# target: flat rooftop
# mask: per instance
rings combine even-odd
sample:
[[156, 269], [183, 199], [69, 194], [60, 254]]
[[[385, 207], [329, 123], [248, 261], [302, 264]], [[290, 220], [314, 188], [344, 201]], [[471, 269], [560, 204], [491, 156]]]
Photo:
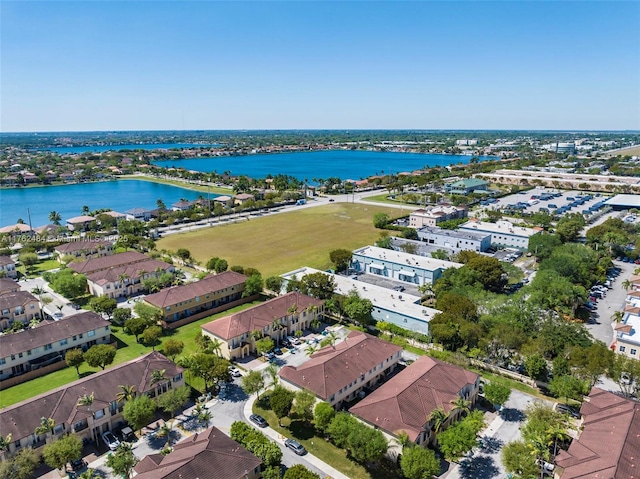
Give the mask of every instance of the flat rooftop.
[[434, 315], [441, 311], [420, 305], [420, 297], [402, 293], [382, 287], [363, 282], [339, 275], [329, 273], [308, 267], [303, 267], [281, 275], [285, 280], [295, 277], [299, 280], [306, 275], [316, 273], [322, 273], [333, 278], [336, 287], [334, 292], [338, 294], [346, 295], [352, 290], [356, 290], [361, 298], [368, 299], [373, 303], [374, 308], [378, 308], [394, 312], [417, 320], [426, 321], [430, 321]]
[[634, 208], [640, 208], [640, 195], [624, 194], [619, 194], [610, 199], [606, 201], [606, 204], [612, 206], [616, 206]]
[[623, 321], [622, 325], [616, 327], [617, 333], [617, 338], [622, 341], [634, 343], [640, 345], [640, 317], [636, 314], [630, 313], [626, 313]]
[[454, 230], [444, 229], [436, 227], [424, 226], [426, 227], [418, 228], [420, 232], [428, 234], [436, 234], [441, 236], [445, 236], [458, 239], [462, 239], [480, 241], [488, 236], [488, 234], [484, 234], [480, 232]]
[[400, 251], [391, 250], [374, 246], [366, 246], [366, 247], [354, 250], [352, 254], [356, 254], [377, 260], [389, 261], [401, 265], [407, 265], [429, 271], [434, 271], [439, 269], [458, 268], [463, 264], [407, 253]]
[[461, 225], [459, 229], [485, 231], [490, 233], [503, 234], [507, 234], [525, 237], [530, 237], [540, 232], [542, 230], [535, 228], [531, 228], [516, 226], [509, 222], [505, 221], [499, 221], [495, 223], [472, 220]]

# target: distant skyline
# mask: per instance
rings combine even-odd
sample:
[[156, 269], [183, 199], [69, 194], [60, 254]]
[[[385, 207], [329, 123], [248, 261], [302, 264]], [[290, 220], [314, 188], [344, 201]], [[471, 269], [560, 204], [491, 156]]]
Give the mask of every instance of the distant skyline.
[[2, 1], [0, 23], [0, 132], [33, 131], [312, 129], [640, 130], [640, 1], [497, 2], [469, 1], [308, 2], [110, 1]]

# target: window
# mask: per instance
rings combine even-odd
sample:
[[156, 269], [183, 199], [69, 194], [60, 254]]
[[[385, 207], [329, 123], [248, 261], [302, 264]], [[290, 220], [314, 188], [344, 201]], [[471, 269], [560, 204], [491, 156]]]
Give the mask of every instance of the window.
[[103, 417], [104, 415], [104, 410], [100, 409], [101, 410], [97, 410], [94, 414], [94, 417], [97, 419], [99, 419]]
[[44, 349], [45, 351], [53, 349], [52, 348], [52, 344], [46, 344], [44, 347]]
[[626, 348], [625, 346], [620, 346], [619, 349], [620, 352], [625, 352]]
[[23, 357], [23, 353], [21, 351], [18, 355], [19, 358], [22, 358]]
[[32, 350], [27, 350], [27, 356], [31, 356], [32, 354]]
[[68, 341], [67, 339], [62, 339], [64, 340], [61, 340], [59, 344], [62, 346], [67, 345]]
[[16, 359], [14, 353], [13, 355], [12, 353], [11, 358], [12, 361]]
[[0, 358], [0, 365], [6, 364], [6, 358]]
[[631, 349], [630, 352], [630, 354], [635, 356], [637, 353], [636, 349]]
[[87, 333], [88, 337], [92, 337], [95, 336], [95, 331], [90, 331]]

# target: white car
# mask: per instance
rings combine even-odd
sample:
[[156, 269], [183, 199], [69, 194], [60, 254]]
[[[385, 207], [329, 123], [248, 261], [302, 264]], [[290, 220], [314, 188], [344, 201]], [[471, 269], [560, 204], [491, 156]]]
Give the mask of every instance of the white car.
[[114, 434], [109, 431], [107, 431], [102, 434], [102, 438], [105, 444], [111, 451], [115, 451], [118, 447], [120, 445], [120, 441], [114, 436]]

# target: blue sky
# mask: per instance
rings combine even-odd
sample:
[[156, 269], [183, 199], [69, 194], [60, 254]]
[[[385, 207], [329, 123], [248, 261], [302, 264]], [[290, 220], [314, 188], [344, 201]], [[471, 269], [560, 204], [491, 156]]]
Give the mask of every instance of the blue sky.
[[33, 131], [205, 129], [640, 129], [640, 2], [484, 2], [480, 1], [406, 2], [335, 2], [83, 1], [1, 1], [1, 84], [0, 125], [1, 131]]

